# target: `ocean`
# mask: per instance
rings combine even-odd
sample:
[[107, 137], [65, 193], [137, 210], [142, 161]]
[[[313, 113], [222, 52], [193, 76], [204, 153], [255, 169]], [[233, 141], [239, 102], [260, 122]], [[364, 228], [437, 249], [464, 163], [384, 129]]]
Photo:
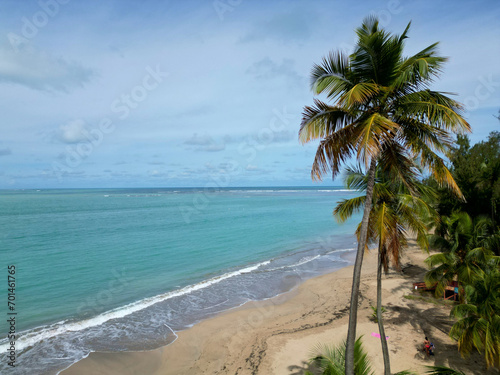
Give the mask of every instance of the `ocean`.
[[[358, 196], [359, 192], [332, 187], [312, 188], [226, 188], [208, 191], [197, 188], [21, 190], [0, 190], [0, 267], [5, 286], [0, 289], [0, 374], [56, 374], [94, 351], [117, 351], [148, 350], [174, 342], [178, 332], [222, 311], [239, 306], [248, 301], [266, 299], [290, 290], [306, 279], [344, 267], [349, 263], [340, 256], [356, 248], [354, 229], [361, 219], [361, 213], [341, 225], [332, 217], [332, 210], [340, 199]], [[10, 345], [6, 337], [13, 324], [15, 331], [16, 368], [8, 365]], [[15, 266], [14, 289], [8, 290], [8, 266]]]

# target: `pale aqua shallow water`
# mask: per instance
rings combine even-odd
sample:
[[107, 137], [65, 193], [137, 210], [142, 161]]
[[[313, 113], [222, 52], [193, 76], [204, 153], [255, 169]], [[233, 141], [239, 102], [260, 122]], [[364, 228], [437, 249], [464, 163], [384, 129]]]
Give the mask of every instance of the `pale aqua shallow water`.
[[[290, 289], [305, 279], [347, 265], [340, 257], [341, 251], [355, 248], [354, 228], [360, 219], [359, 215], [341, 226], [330, 215], [338, 199], [360, 195], [338, 188], [248, 188], [206, 192], [202, 189], [119, 189], [0, 191], [0, 238], [1, 268], [7, 278], [7, 265], [16, 265], [16, 330], [22, 332], [17, 343], [18, 367], [9, 374], [55, 373], [92, 351], [143, 350], [166, 344], [176, 338], [172, 332], [183, 329], [208, 316], [251, 300], [267, 298]], [[0, 342], [0, 370], [6, 370], [5, 340]], [[0, 301], [7, 301], [6, 288], [1, 288]], [[1, 332], [7, 332], [6, 319], [0, 319]], [[6, 317], [6, 307], [1, 313]]]

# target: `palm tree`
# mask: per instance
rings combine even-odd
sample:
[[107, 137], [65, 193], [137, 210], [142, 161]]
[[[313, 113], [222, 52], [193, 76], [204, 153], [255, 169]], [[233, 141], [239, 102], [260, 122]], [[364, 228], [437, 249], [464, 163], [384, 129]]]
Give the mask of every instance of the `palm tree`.
[[468, 356], [475, 347], [480, 352], [484, 351], [487, 366], [500, 366], [500, 273], [498, 267], [498, 258], [493, 261], [493, 267], [486, 267], [484, 272], [476, 279], [474, 283], [465, 287], [467, 298], [467, 304], [456, 305], [452, 310], [451, 315], [460, 319], [451, 327], [450, 336], [458, 341], [458, 349], [463, 356]]
[[452, 176], [437, 152], [445, 152], [453, 143], [449, 132], [470, 131], [470, 126], [461, 115], [462, 106], [443, 93], [429, 90], [429, 86], [434, 77], [438, 76], [446, 59], [437, 55], [437, 42], [410, 57], [403, 57], [403, 50], [410, 23], [401, 35], [392, 35], [379, 27], [378, 19], [369, 16], [356, 31], [358, 38], [353, 54], [348, 55], [341, 51], [331, 53], [323, 59], [322, 64], [314, 66], [312, 72], [312, 89], [315, 94], [325, 93], [336, 104], [330, 105], [316, 99], [313, 106], [304, 108], [299, 137], [303, 143], [316, 139], [321, 139], [316, 153], [311, 172], [313, 180], [320, 179], [325, 173], [332, 172], [332, 178], [338, 174], [343, 163], [355, 155], [368, 171], [368, 179], [365, 204], [353, 276], [346, 355], [346, 374], [353, 375], [354, 348], [361, 268], [371, 206], [376, 164], [380, 163], [384, 168], [402, 176], [411, 172], [412, 159], [419, 158], [423, 167], [429, 169], [438, 182], [449, 187], [461, 198], [461, 193]]
[[488, 247], [491, 224], [491, 218], [480, 218], [473, 220], [466, 212], [455, 212], [449, 217], [441, 217], [443, 235], [430, 235], [430, 244], [443, 252], [429, 256], [425, 261], [432, 269], [428, 271], [424, 279], [427, 284], [436, 284], [436, 295], [443, 295], [446, 287], [456, 280], [458, 284], [459, 300], [464, 303], [464, 285], [472, 284], [484, 271], [486, 267], [490, 267], [497, 258]]
[[[427, 239], [427, 228], [420, 218], [429, 216], [434, 212], [422, 199], [409, 193], [405, 185], [379, 167], [376, 172], [372, 207], [369, 218], [367, 242], [378, 242], [377, 291], [377, 319], [381, 341], [385, 374], [391, 375], [390, 361], [382, 315], [382, 267], [387, 274], [390, 257], [396, 268], [399, 268], [400, 251], [407, 246], [406, 232], [410, 231], [417, 235], [417, 242], [426, 250], [428, 246]], [[340, 222], [344, 222], [355, 211], [359, 211], [365, 204], [365, 195], [355, 198], [341, 200], [334, 210], [334, 214]], [[350, 189], [366, 190], [367, 179], [358, 166], [358, 169], [349, 168], [346, 176], [345, 185]], [[426, 195], [432, 194], [427, 187], [418, 181], [413, 181], [414, 191]], [[360, 226], [357, 231], [359, 241]]]
[[[322, 372], [322, 375], [342, 375], [345, 371], [345, 341], [338, 346], [323, 345], [319, 344], [312, 350], [312, 357], [310, 362], [315, 364]], [[354, 371], [355, 375], [373, 375], [374, 373], [366, 352], [359, 337], [355, 343], [354, 349], [355, 349], [354, 356], [355, 360]], [[313, 375], [309, 372], [306, 372], [306, 375]]]

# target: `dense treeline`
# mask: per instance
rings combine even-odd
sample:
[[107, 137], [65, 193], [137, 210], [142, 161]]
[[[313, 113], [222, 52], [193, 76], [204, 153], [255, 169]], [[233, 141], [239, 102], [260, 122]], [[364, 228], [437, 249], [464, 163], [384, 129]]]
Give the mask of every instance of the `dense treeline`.
[[439, 214], [435, 231], [430, 237], [430, 244], [441, 252], [429, 256], [426, 261], [431, 268], [426, 277], [427, 284], [436, 286], [436, 294], [441, 295], [447, 286], [456, 285], [459, 303], [451, 310], [451, 315], [457, 319], [450, 332], [450, 336], [457, 340], [460, 353], [466, 356], [475, 349], [484, 354], [488, 366], [500, 367], [500, 206], [500, 132], [492, 132], [486, 140], [478, 143], [471, 147], [467, 136], [458, 136], [456, 147], [451, 150], [449, 157], [453, 176], [464, 196], [465, 200], [458, 199], [446, 189], [437, 188], [437, 183], [431, 179], [427, 180], [428, 184], [436, 189], [437, 197], [434, 204]]
[[[438, 187], [438, 211], [441, 216], [448, 216], [456, 210], [467, 212], [471, 217], [488, 216], [496, 223], [500, 223], [500, 132], [496, 131], [490, 134], [487, 140], [478, 143], [471, 147], [468, 136], [458, 136], [456, 147], [451, 150], [449, 158], [451, 164], [450, 169], [465, 198], [465, 201], [459, 200], [447, 189]], [[429, 179], [431, 186], [437, 187], [437, 183]]]

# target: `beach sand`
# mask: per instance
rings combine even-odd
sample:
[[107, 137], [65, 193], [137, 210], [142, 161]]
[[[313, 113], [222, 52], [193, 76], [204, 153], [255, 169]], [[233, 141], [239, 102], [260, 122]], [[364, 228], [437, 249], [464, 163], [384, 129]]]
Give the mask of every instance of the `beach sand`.
[[[309, 369], [308, 359], [314, 346], [319, 343], [337, 344], [346, 339], [353, 268], [350, 266], [335, 272], [308, 280], [293, 290], [269, 300], [249, 303], [201, 322], [189, 329], [178, 333], [178, 339], [172, 344], [149, 352], [94, 353], [61, 373], [62, 375], [113, 374], [131, 375], [168, 374], [255, 374], [300, 375]], [[422, 297], [412, 289], [412, 283], [422, 281], [426, 270], [423, 261], [427, 255], [413, 244], [402, 257], [403, 272], [390, 271], [383, 279], [383, 305], [386, 309], [384, 319], [391, 359], [391, 369], [393, 373], [404, 370], [411, 370], [423, 375], [427, 370], [424, 366], [443, 365], [458, 369], [467, 374], [498, 374], [497, 370], [486, 370], [482, 356], [476, 353], [464, 360], [457, 351], [457, 345], [447, 336], [453, 321], [449, 318], [450, 305], [432, 302], [432, 298]], [[376, 374], [384, 373], [380, 339], [371, 335], [378, 332], [378, 325], [370, 319], [372, 312], [370, 305], [376, 306], [376, 252], [372, 251], [364, 256], [360, 303], [358, 314], [357, 334], [361, 335]], [[436, 345], [435, 356], [427, 357], [421, 350], [425, 335]], [[404, 298], [405, 294], [416, 297], [413, 299]]]

